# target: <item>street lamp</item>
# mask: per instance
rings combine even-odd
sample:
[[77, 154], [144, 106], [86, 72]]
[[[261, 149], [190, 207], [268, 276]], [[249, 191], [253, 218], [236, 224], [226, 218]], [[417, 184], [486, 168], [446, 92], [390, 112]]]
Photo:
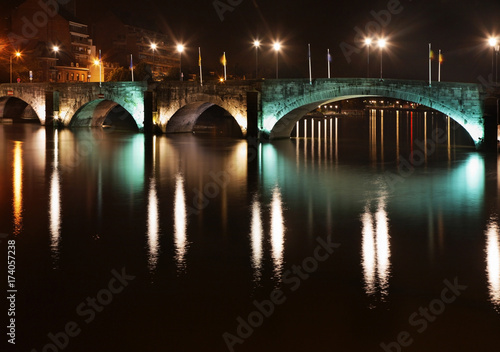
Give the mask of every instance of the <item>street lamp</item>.
[[99, 67], [99, 85], [101, 88], [102, 84], [102, 79], [101, 64], [101, 60], [97, 59], [94, 60], [94, 65], [98, 65]]
[[260, 42], [259, 40], [255, 40], [253, 43], [254, 47], [255, 47], [256, 55], [256, 77], [254, 78], [258, 79], [258, 50], [260, 46]]
[[21, 54], [20, 52], [15, 52], [14, 54], [10, 56], [10, 82], [12, 85], [12, 60], [14, 56], [18, 58], [22, 55]]
[[495, 82], [497, 83], [498, 70], [498, 66], [496, 72], [495, 74], [495, 59], [498, 54], [500, 48], [498, 44], [499, 44], [498, 38], [494, 37], [490, 37], [488, 40], [489, 45], [492, 49], [492, 80], [494, 76], [495, 78]]
[[276, 52], [276, 79], [278, 79], [278, 65], [279, 51], [281, 48], [281, 44], [279, 42], [275, 42], [273, 45], [273, 47]]
[[178, 44], [177, 47], [177, 51], [179, 52], [180, 60], [180, 81], [183, 81], [182, 63], [182, 54], [185, 48], [183, 44]]
[[370, 47], [372, 43], [372, 39], [370, 38], [366, 38], [365, 40], [365, 44], [367, 47], [367, 78], [371, 77], [370, 76], [369, 71], [370, 73]]
[[155, 52], [157, 48], [157, 44], [155, 43], [151, 43], [151, 48], [153, 52], [153, 58], [152, 71], [153, 79], [154, 81], [155, 63]]
[[380, 49], [380, 80], [383, 80], [383, 50], [386, 45], [387, 44], [386, 39], [382, 38], [378, 40], [378, 45]]

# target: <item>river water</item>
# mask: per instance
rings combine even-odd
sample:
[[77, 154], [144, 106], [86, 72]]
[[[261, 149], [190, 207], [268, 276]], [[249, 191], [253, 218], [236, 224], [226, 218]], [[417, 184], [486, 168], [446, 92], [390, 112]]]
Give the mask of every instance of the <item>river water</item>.
[[[462, 130], [444, 116], [432, 113], [371, 111], [364, 117], [315, 120], [315, 138], [295, 138], [265, 144], [238, 139], [200, 137], [192, 134], [147, 137], [139, 134], [100, 129], [50, 130], [34, 125], [0, 125], [0, 223], [2, 259], [6, 263], [8, 240], [15, 240], [16, 254], [15, 348], [3, 333], [6, 351], [482, 351], [498, 351], [500, 340], [500, 237], [498, 212], [500, 183], [498, 156], [477, 153]], [[8, 301], [4, 303], [2, 326], [8, 326]], [[2, 282], [7, 283], [7, 267], [3, 265]]]

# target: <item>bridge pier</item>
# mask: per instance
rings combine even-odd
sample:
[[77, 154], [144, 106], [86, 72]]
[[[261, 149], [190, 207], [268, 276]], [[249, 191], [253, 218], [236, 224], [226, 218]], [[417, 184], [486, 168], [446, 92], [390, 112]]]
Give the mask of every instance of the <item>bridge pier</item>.
[[498, 121], [499, 99], [498, 97], [491, 97], [484, 100], [484, 114], [483, 118], [484, 128], [484, 136], [483, 140], [478, 147], [479, 151], [490, 152], [498, 152]]
[[45, 91], [45, 119], [43, 123], [47, 128], [54, 127], [54, 91], [52, 90], [49, 90]]
[[258, 124], [259, 120], [259, 103], [260, 95], [258, 91], [247, 92], [247, 138], [257, 138], [259, 133], [259, 128]]

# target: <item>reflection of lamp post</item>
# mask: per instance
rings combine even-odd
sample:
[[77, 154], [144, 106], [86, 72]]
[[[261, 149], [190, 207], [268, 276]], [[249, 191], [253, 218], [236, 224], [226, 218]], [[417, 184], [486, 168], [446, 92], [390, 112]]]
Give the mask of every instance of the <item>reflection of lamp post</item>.
[[365, 40], [365, 44], [367, 47], [367, 78], [371, 77], [370, 76], [369, 71], [370, 73], [370, 47], [372, 43], [372, 39], [370, 38], [366, 38]]
[[385, 39], [382, 38], [378, 40], [378, 45], [380, 49], [380, 80], [383, 80], [383, 49], [386, 45], [387, 43]]
[[16, 52], [16, 53], [10, 56], [10, 82], [12, 85], [12, 60], [14, 56], [18, 58], [22, 55], [21, 54], [20, 52]]
[[157, 44], [156, 43], [152, 43], [151, 46], [151, 48], [153, 52], [153, 58], [152, 71], [153, 79], [154, 81], [155, 63], [155, 52], [157, 48]]
[[273, 47], [276, 52], [276, 79], [278, 79], [278, 65], [279, 51], [281, 47], [281, 44], [279, 42], [275, 42], [273, 45]]
[[182, 64], [182, 54], [184, 50], [184, 45], [180, 44], [178, 44], [176, 48], [179, 53], [180, 59], [180, 81], [183, 81]]
[[258, 50], [260, 46], [260, 42], [259, 40], [255, 40], [253, 44], [255, 48], [256, 54], [256, 77], [254, 78], [258, 79]]

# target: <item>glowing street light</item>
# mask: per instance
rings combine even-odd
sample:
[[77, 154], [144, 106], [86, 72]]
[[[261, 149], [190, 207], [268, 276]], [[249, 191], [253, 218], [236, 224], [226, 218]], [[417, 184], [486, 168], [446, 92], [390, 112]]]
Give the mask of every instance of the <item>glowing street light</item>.
[[151, 43], [151, 49], [153, 53], [153, 60], [152, 71], [153, 79], [154, 81], [154, 75], [155, 77], [154, 72], [156, 71], [155, 64], [155, 52], [157, 48], [157, 44], [155, 43]]
[[12, 61], [13, 57], [19, 58], [21, 55], [21, 53], [19, 52], [15, 52], [14, 54], [10, 56], [10, 82], [12, 85]]
[[179, 53], [180, 59], [180, 81], [183, 81], [182, 62], [182, 54], [185, 48], [183, 44], [178, 44], [176, 48]]
[[259, 40], [255, 40], [253, 43], [254, 47], [255, 47], [256, 55], [256, 74], [255, 78], [258, 79], [258, 50], [260, 46], [260, 42]]
[[101, 53], [100, 49], [99, 52], [99, 59], [96, 58], [94, 61], [94, 65], [99, 66], [99, 85], [101, 88], [102, 84], [102, 60], [100, 59]]
[[367, 47], [367, 78], [371, 77], [370, 76], [369, 71], [370, 73], [370, 47], [372, 43], [372, 39], [370, 38], [366, 38], [365, 40], [365, 44]]
[[275, 42], [273, 45], [273, 47], [276, 52], [276, 79], [278, 79], [278, 64], [279, 52], [281, 48], [281, 44], [279, 42]]
[[378, 45], [380, 49], [380, 80], [383, 80], [383, 49], [386, 47], [387, 43], [386, 39], [382, 38], [378, 40]]
[[497, 61], [498, 57], [498, 53], [500, 49], [499, 42], [498, 38], [494, 37], [490, 37], [488, 40], [489, 45], [492, 49], [492, 79], [494, 74], [495, 76], [495, 82], [498, 83], [498, 63], [496, 69], [496, 73], [495, 70], [495, 62]]

